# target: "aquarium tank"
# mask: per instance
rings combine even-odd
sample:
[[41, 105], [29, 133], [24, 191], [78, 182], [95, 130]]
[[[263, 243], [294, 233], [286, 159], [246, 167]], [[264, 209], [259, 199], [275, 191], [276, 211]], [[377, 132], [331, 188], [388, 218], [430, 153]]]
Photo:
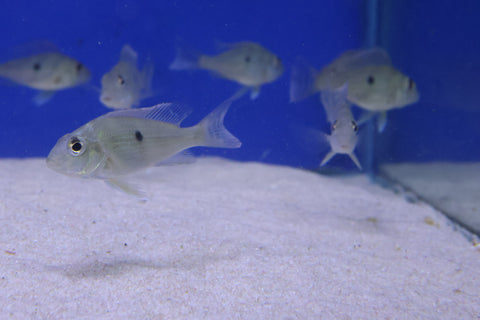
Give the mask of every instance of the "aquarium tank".
[[[122, 206], [140, 217], [147, 217], [145, 206], [155, 204], [160, 211], [163, 205], [143, 197], [144, 192], [122, 178], [133, 172], [151, 172], [157, 168], [166, 172], [190, 172], [205, 159], [225, 159], [240, 166], [250, 164], [263, 165], [258, 174], [215, 186], [212, 206], [236, 185], [245, 183], [246, 193], [238, 192], [228, 203], [251, 206], [251, 212], [256, 212], [254, 200], [244, 199], [251, 181], [269, 181], [268, 168], [285, 168], [330, 181], [365, 180], [362, 190], [379, 189], [374, 198], [389, 191], [408, 205], [422, 204], [442, 214], [451, 231], [461, 235], [478, 261], [478, 237], [480, 233], [480, 202], [479, 103], [480, 51], [478, 14], [480, 9], [479, 1], [349, 0], [293, 1], [144, 1], [122, 0], [90, 1], [17, 1], [4, 1], [0, 14], [1, 45], [0, 58], [0, 162], [4, 162], [3, 201], [0, 205], [0, 221], [4, 226], [0, 252], [13, 271], [1, 273], [0, 288], [10, 288], [15, 266], [36, 259], [22, 257], [13, 230], [36, 228], [26, 221], [10, 224], [34, 207], [45, 211], [34, 219], [48, 219], [46, 198], [66, 209], [81, 205], [94, 212], [86, 220], [99, 226], [102, 212], [118, 211]], [[268, 300], [269, 313], [250, 313], [240, 297], [225, 299], [233, 308], [186, 311], [172, 304], [157, 314], [147, 302], [120, 315], [108, 299], [89, 313], [86, 305], [64, 304], [62, 309], [36, 307], [25, 313], [14, 310], [24, 304], [40, 304], [34, 289], [26, 289], [21, 299], [18, 287], [0, 298], [4, 316], [43, 318], [129, 318], [158, 319], [181, 318], [337, 318], [345, 314], [353, 318], [398, 317], [401, 308], [391, 302], [384, 313], [363, 309], [369, 302], [336, 314], [335, 295], [322, 296], [332, 307], [327, 314], [311, 306], [298, 312], [287, 309], [296, 299], [292, 296], [276, 306], [290, 314], [276, 314], [271, 292], [246, 290], [243, 297], [255, 294]], [[40, 274], [61, 270], [61, 288], [81, 284], [83, 276], [106, 289], [112, 283], [99, 283], [103, 270], [113, 283], [129, 268], [157, 269], [162, 262], [99, 257], [78, 268], [71, 262], [43, 256]], [[328, 199], [347, 211], [356, 204], [336, 195], [317, 194], [318, 202], [311, 210], [319, 210]], [[28, 192], [44, 172], [48, 183], [63, 185], [55, 192], [43, 187], [35, 197]], [[180, 253], [174, 258], [184, 267], [181, 274], [196, 270], [193, 250], [185, 261]], [[186, 189], [223, 176], [212, 166], [206, 179], [183, 182]], [[183, 191], [187, 200], [165, 191], [166, 201], [204, 201], [195, 193]], [[74, 235], [83, 235], [66, 213], [59, 213], [59, 219]], [[188, 282], [180, 289], [200, 300], [202, 286]], [[275, 182], [272, 194], [285, 183], [295, 187], [296, 179], [271, 175]], [[185, 230], [196, 226], [179, 215], [174, 222], [162, 226], [169, 229], [191, 223]], [[97, 188], [79, 201], [71, 195], [85, 192], [74, 184]], [[363, 220], [384, 232], [377, 217], [368, 215]], [[469, 304], [462, 309], [466, 314], [479, 316], [478, 308]], [[262, 203], [272, 203], [296, 197], [295, 192]], [[209, 243], [210, 260], [223, 259], [214, 254], [216, 243]], [[244, 254], [233, 241], [231, 245], [231, 256]], [[452, 286], [461, 307], [461, 292], [475, 293]], [[422, 217], [424, 224], [437, 227], [437, 220]], [[258, 244], [256, 256], [272, 248]], [[399, 224], [394, 230], [408, 230], [400, 216]], [[189, 298], [171, 297], [191, 307]], [[33, 241], [32, 233], [26, 232], [19, 239]], [[416, 310], [407, 319], [428, 315]], [[169, 179], [158, 178], [169, 191]], [[14, 176], [30, 170], [32, 176]], [[304, 291], [319, 294], [315, 286]], [[241, 221], [241, 225], [249, 226], [257, 223]], [[106, 201], [91, 200], [96, 194]], [[280, 223], [271, 230], [287, 228]], [[8, 198], [20, 207], [10, 207]], [[447, 304], [445, 311], [457, 310]], [[141, 246], [134, 253], [141, 257]], [[25, 170], [15, 166], [24, 162]]]

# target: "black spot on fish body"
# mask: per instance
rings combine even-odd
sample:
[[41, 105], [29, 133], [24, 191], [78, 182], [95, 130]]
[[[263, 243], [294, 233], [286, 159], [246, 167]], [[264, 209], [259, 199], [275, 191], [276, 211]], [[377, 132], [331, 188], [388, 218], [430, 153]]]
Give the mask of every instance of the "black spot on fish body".
[[369, 77], [368, 75], [367, 82], [369, 85], [373, 85], [375, 83], [375, 79], [374, 77], [370, 75]]
[[247, 55], [245, 58], [245, 62], [249, 63], [251, 61], [251, 57]]
[[141, 142], [143, 140], [143, 136], [141, 132], [137, 130], [136, 132], [135, 130], [135, 137], [137, 141]]
[[77, 71], [79, 72], [83, 69], [83, 65], [81, 63], [77, 63], [76, 68]]
[[41, 68], [41, 64], [40, 63], [36, 63], [33, 65], [33, 69], [36, 71], [39, 71]]

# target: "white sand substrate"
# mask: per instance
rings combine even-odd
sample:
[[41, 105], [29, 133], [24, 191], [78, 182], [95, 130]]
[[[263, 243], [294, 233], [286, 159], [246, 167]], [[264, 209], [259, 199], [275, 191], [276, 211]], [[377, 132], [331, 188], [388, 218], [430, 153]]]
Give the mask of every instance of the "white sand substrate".
[[48, 170], [44, 159], [0, 160], [0, 319], [471, 319], [480, 317], [480, 249], [455, 229], [444, 216], [423, 202], [409, 203], [402, 196], [370, 183], [366, 176], [327, 177], [299, 169], [255, 163], [241, 163], [206, 157], [192, 164], [154, 168], [148, 171], [142, 186], [149, 196], [148, 202], [141, 202], [110, 187], [101, 181], [72, 178]]

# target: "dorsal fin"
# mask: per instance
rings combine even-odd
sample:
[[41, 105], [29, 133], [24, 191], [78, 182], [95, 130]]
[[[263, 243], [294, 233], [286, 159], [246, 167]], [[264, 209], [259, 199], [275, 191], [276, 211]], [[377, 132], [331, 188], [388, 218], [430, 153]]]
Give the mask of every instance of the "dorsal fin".
[[123, 46], [120, 55], [120, 61], [123, 61], [131, 64], [135, 66], [137, 65], [137, 61], [138, 57], [137, 53], [132, 49], [130, 45], [127, 44]]
[[151, 107], [134, 109], [119, 110], [108, 113], [103, 117], [130, 117], [147, 119], [166, 122], [177, 125], [180, 125], [183, 120], [191, 113], [190, 109], [182, 105], [174, 103], [162, 103]]

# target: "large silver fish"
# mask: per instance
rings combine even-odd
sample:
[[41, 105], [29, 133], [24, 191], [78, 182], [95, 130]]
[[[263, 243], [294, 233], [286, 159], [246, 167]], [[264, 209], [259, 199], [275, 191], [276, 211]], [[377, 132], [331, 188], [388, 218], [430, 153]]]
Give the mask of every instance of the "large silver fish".
[[60, 138], [49, 154], [47, 160], [48, 167], [60, 173], [79, 177], [101, 179], [114, 186], [128, 193], [141, 197], [142, 193], [126, 181], [128, 175], [143, 169], [154, 166], [188, 148], [198, 146], [226, 148], [238, 148], [242, 143], [228, 131], [223, 124], [224, 117], [235, 97], [232, 97], [221, 104], [195, 126], [182, 128], [179, 125], [190, 113], [177, 104], [165, 103], [148, 108], [120, 110], [109, 113], [93, 120], [71, 133]]
[[101, 82], [102, 86], [100, 100], [105, 106], [115, 109], [126, 109], [139, 104], [140, 100], [151, 95], [151, 82], [153, 74], [153, 65], [148, 62], [141, 72], [137, 66], [137, 54], [129, 45], [125, 45], [121, 50], [120, 61], [107, 73], [103, 76]]
[[34, 99], [37, 104], [42, 104], [46, 102], [55, 91], [73, 87], [87, 82], [90, 78], [90, 71], [80, 62], [70, 57], [58, 52], [48, 52], [16, 59], [0, 64], [0, 76], [8, 79], [16, 83], [35, 89], [41, 90], [44, 92]]
[[418, 101], [419, 95], [415, 82], [392, 66], [388, 55], [383, 49], [374, 48], [365, 50], [353, 50], [347, 51], [319, 72], [300, 60], [296, 64], [293, 69], [290, 90], [290, 100], [294, 102], [323, 90], [336, 90], [348, 83], [347, 100], [366, 110], [377, 112], [382, 112], [396, 108], [400, 108]]
[[252, 89], [251, 99], [254, 99], [258, 96], [260, 88], [264, 84], [275, 81], [283, 72], [283, 65], [280, 59], [274, 54], [259, 44], [254, 42], [239, 42], [227, 46], [227, 50], [217, 55], [212, 56], [194, 52], [181, 48], [177, 48], [177, 56], [170, 66], [170, 69], [176, 70], [197, 68], [211, 71], [222, 77], [236, 82]]

